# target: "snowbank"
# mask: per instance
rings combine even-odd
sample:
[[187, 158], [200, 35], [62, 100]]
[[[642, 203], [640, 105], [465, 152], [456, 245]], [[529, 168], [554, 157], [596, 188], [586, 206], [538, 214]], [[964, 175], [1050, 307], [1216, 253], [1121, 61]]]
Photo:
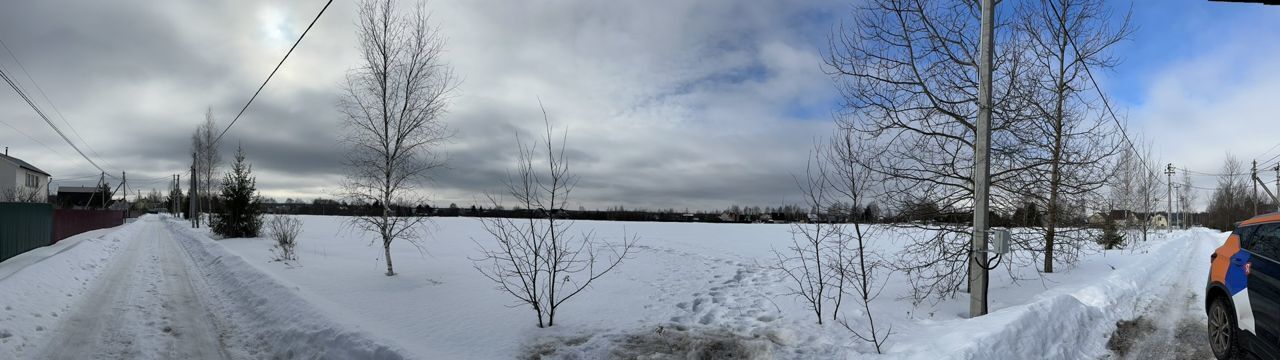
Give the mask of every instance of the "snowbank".
[[381, 339], [376, 341], [357, 327], [340, 325], [331, 321], [323, 312], [319, 311], [293, 289], [284, 287], [269, 276], [257, 270], [209, 238], [192, 232], [180, 223], [168, 222], [167, 226], [175, 232], [175, 237], [196, 263], [196, 271], [202, 274], [203, 281], [214, 290], [216, 299], [206, 302], [212, 311], [223, 313], [232, 318], [235, 329], [230, 332], [232, 347], [254, 358], [355, 359], [406, 359], [402, 350]]
[[1168, 240], [1160, 240], [1149, 253], [1134, 257], [1134, 261], [1083, 287], [1068, 293], [1050, 292], [1038, 300], [1023, 305], [1008, 307], [976, 319], [961, 319], [934, 323], [920, 335], [934, 340], [921, 347], [918, 343], [900, 343], [892, 349], [907, 358], [921, 359], [955, 358], [968, 359], [1021, 358], [1056, 359], [1100, 358], [1109, 352], [1105, 347], [1108, 337], [1116, 328], [1116, 321], [1133, 318], [1150, 304], [1169, 294], [1172, 287], [1180, 289], [1188, 280], [1203, 279], [1208, 271], [1207, 255], [1222, 242], [1223, 234], [1202, 228], [1178, 233]]
[[52, 245], [30, 251], [0, 262], [0, 359], [21, 359], [33, 357], [35, 351], [48, 343], [57, 341], [54, 331], [60, 316], [68, 313], [80, 301], [114, 254], [136, 229], [136, 225], [123, 225], [115, 228], [98, 230], [76, 235]]

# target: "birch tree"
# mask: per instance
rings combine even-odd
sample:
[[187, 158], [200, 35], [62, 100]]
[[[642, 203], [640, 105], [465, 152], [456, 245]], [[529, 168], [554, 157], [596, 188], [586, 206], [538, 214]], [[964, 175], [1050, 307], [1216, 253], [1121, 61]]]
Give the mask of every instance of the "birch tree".
[[198, 202], [201, 208], [196, 210], [203, 212], [211, 211], [213, 205], [212, 200], [216, 198], [213, 192], [216, 186], [215, 177], [221, 164], [221, 158], [219, 150], [220, 146], [217, 142], [220, 129], [211, 108], [206, 111], [205, 120], [198, 125], [191, 138], [193, 157], [198, 194], [201, 199]]
[[403, 240], [415, 245], [422, 235], [417, 227], [425, 218], [392, 212], [393, 204], [411, 208], [425, 201], [418, 190], [429, 174], [443, 165], [440, 146], [451, 135], [443, 121], [451, 90], [457, 84], [452, 69], [443, 59], [445, 40], [437, 28], [431, 25], [424, 4], [420, 3], [409, 12], [399, 13], [395, 0], [365, 0], [360, 3], [357, 25], [357, 36], [361, 63], [347, 74], [339, 107], [345, 117], [346, 143], [351, 146], [346, 163], [348, 170], [342, 189], [344, 196], [358, 202], [381, 205], [379, 214], [357, 216], [351, 221], [355, 227], [376, 234], [383, 247], [388, 277], [395, 274], [391, 254], [391, 244], [396, 240]]

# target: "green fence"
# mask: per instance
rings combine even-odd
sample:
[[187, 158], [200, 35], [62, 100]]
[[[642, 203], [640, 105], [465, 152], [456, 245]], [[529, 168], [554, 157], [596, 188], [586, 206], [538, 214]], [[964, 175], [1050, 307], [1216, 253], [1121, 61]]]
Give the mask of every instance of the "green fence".
[[52, 244], [53, 217], [53, 209], [51, 204], [39, 203], [0, 203], [0, 262], [17, 255], [36, 248]]

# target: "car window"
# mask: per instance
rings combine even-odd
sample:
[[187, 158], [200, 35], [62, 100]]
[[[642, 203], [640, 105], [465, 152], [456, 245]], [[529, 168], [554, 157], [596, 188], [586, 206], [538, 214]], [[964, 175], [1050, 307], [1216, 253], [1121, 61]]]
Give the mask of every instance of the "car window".
[[1252, 236], [1257, 227], [1258, 226], [1248, 226], [1236, 229], [1234, 233], [1238, 237], [1240, 244], [1240, 248], [1253, 251], [1252, 242]]
[[1250, 244], [1249, 250], [1257, 254], [1268, 258], [1272, 260], [1280, 260], [1280, 224], [1266, 224], [1257, 226], [1257, 230], [1247, 236]]

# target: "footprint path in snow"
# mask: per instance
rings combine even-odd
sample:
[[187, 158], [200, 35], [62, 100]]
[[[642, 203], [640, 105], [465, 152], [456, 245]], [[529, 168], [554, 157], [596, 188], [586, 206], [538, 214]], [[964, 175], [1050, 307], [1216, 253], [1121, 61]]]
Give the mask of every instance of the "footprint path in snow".
[[662, 306], [674, 306], [668, 309], [670, 322], [683, 325], [697, 325], [717, 327], [740, 332], [746, 332], [763, 326], [780, 318], [779, 309], [771, 299], [776, 295], [774, 288], [782, 279], [770, 276], [770, 272], [759, 265], [742, 261], [700, 254], [669, 248], [636, 245], [640, 250], [653, 253], [655, 258], [660, 258], [666, 270], [653, 282], [648, 284], [660, 290], [649, 298]]

